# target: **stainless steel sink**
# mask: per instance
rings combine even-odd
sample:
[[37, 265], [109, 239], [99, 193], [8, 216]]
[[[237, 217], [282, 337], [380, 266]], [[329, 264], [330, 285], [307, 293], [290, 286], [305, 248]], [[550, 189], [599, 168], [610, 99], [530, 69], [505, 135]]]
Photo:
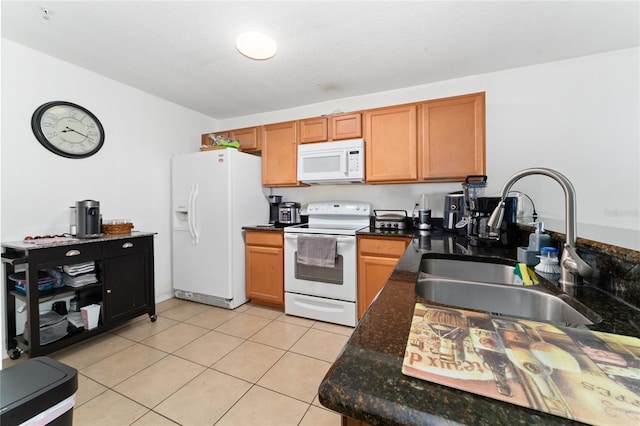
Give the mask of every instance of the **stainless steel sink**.
[[421, 271], [433, 275], [458, 279], [494, 283], [509, 284], [513, 284], [514, 280], [514, 269], [516, 262], [505, 259], [478, 257], [478, 258], [466, 256], [444, 258], [440, 257], [436, 258], [427, 255], [423, 257], [421, 265]]
[[563, 301], [560, 297], [524, 287], [499, 284], [452, 280], [434, 277], [419, 279], [416, 286], [416, 292], [425, 299], [448, 305], [484, 311], [492, 313], [538, 320], [576, 324], [594, 324], [589, 319]]
[[558, 294], [549, 290], [543, 285], [526, 287], [513, 285], [513, 272], [516, 262], [507, 259], [433, 254], [424, 254], [421, 262], [420, 275], [416, 284], [416, 293], [427, 300], [452, 306], [489, 312], [495, 314], [538, 320], [578, 325], [586, 325], [601, 322], [600, 316], [570, 296], [558, 290]]

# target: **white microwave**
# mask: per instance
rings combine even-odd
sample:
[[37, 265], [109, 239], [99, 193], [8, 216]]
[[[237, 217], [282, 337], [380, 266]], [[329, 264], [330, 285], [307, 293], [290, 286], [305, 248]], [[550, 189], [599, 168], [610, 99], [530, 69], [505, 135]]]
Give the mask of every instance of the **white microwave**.
[[297, 177], [300, 182], [311, 184], [325, 184], [358, 183], [364, 182], [364, 139], [359, 139], [340, 141], [304, 144], [298, 145]]

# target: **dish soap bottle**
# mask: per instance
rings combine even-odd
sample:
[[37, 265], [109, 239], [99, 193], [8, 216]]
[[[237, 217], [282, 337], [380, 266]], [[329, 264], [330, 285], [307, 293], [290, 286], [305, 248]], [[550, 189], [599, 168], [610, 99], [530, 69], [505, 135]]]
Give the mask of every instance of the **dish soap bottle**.
[[535, 266], [540, 262], [539, 257], [541, 247], [551, 246], [552, 244], [550, 235], [544, 233], [544, 226], [543, 222], [528, 223], [535, 226], [535, 232], [529, 235], [529, 243], [528, 247], [517, 247], [517, 257], [519, 262], [524, 263], [528, 266]]
[[529, 243], [528, 250], [539, 252], [542, 247], [551, 246], [551, 236], [544, 233], [544, 222], [533, 222], [528, 225], [535, 225], [535, 232], [529, 235]]

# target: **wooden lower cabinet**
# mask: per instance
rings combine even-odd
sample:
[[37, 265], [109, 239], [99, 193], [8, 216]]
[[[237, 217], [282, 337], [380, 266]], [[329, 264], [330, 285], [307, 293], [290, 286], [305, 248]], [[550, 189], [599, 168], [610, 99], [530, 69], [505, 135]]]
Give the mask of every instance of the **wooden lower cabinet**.
[[245, 235], [245, 277], [247, 297], [254, 303], [266, 305], [282, 309], [284, 308], [284, 244], [282, 232], [268, 231], [258, 231], [246, 230]]
[[362, 317], [379, 291], [386, 282], [411, 241], [410, 237], [387, 237], [359, 236], [358, 239], [358, 319]]

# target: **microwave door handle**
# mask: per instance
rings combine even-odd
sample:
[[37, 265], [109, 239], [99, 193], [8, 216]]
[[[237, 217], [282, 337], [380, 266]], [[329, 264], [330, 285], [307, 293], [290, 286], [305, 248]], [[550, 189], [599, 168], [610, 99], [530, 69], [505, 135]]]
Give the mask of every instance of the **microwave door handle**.
[[342, 171], [342, 172], [345, 177], [348, 176], [349, 168], [349, 158], [348, 151], [344, 150], [339, 154], [343, 157], [341, 162], [343, 167], [344, 167]]

